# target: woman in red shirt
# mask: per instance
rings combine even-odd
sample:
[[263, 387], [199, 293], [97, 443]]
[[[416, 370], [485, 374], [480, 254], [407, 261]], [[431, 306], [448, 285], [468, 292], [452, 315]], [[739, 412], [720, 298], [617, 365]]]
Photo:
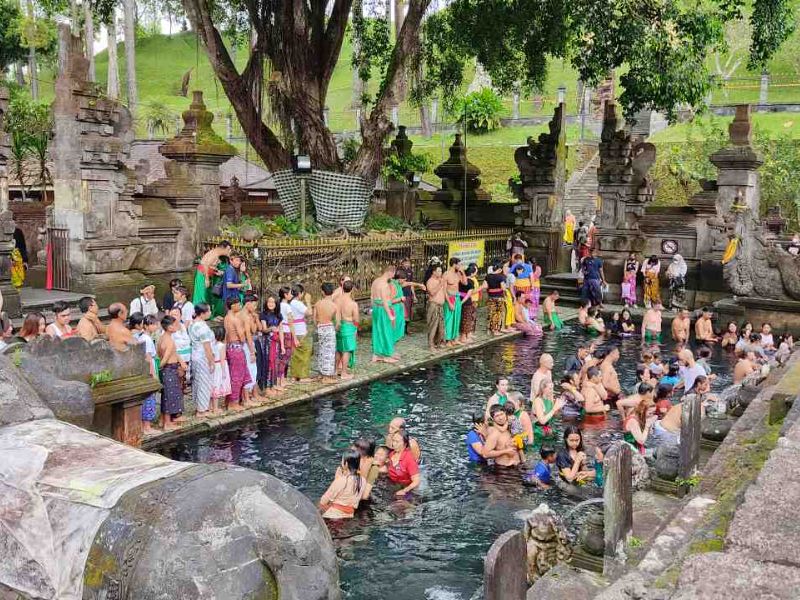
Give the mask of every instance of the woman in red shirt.
[[418, 487], [420, 483], [420, 476], [418, 464], [409, 448], [410, 440], [408, 433], [401, 429], [392, 437], [391, 442], [392, 452], [390, 453], [388, 463], [388, 476], [391, 481], [405, 486], [396, 492], [396, 495], [402, 496]]

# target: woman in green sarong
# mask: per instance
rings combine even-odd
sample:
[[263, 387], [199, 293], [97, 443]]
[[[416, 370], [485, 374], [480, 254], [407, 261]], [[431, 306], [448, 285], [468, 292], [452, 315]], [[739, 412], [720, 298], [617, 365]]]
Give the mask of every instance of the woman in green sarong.
[[394, 337], [395, 343], [399, 342], [405, 335], [406, 325], [406, 321], [403, 289], [399, 281], [395, 277], [391, 282], [394, 292], [394, 296], [392, 300], [392, 305], [395, 317], [394, 330]]
[[212, 310], [212, 318], [225, 316], [226, 310], [224, 299], [222, 294], [218, 295], [214, 293], [214, 290], [221, 290], [223, 282], [224, 273], [227, 267], [227, 257], [226, 257], [218, 263], [215, 268], [215, 274], [210, 277], [210, 286], [207, 291], [208, 300]]
[[550, 438], [555, 434], [551, 424], [555, 416], [560, 412], [564, 402], [561, 398], [555, 400], [553, 384], [550, 379], [545, 379], [540, 382], [539, 388], [534, 397], [532, 414], [534, 425], [534, 431], [535, 439]]

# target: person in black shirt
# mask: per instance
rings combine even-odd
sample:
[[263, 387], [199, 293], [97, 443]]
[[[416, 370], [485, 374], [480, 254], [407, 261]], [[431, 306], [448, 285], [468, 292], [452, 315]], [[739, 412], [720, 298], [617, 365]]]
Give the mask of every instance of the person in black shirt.
[[484, 285], [487, 289], [488, 303], [488, 327], [490, 334], [498, 336], [504, 327], [505, 317], [504, 291], [506, 287], [506, 279], [500, 264], [496, 263], [493, 267], [492, 272], [487, 275]]
[[565, 372], [581, 372], [584, 366], [586, 359], [589, 355], [589, 346], [584, 344], [578, 347], [576, 354], [567, 358], [565, 365]]
[[472, 296], [476, 289], [475, 281], [474, 277], [477, 272], [477, 267], [474, 263], [469, 265], [465, 271], [466, 283], [458, 283], [459, 295], [459, 299], [462, 303], [462, 312], [460, 328], [461, 338], [462, 343], [469, 343], [473, 340], [477, 319], [477, 307], [473, 301]]
[[165, 294], [163, 298], [162, 308], [166, 312], [172, 309], [175, 304], [174, 290], [179, 287], [183, 287], [183, 282], [179, 279], [175, 278], [170, 281], [170, 288]]

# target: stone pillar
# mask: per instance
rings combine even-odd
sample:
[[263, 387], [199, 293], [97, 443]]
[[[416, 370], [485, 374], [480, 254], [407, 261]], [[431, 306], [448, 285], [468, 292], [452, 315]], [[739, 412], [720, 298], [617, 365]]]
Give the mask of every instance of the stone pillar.
[[760, 213], [760, 189], [758, 169], [763, 163], [763, 158], [752, 146], [752, 128], [750, 119], [751, 109], [750, 105], [738, 105], [736, 109], [736, 115], [729, 127], [730, 145], [721, 149], [710, 156], [710, 160], [718, 169], [717, 187], [719, 191], [717, 205], [721, 216], [729, 215], [734, 204], [747, 208], [757, 218]]
[[[236, 152], [234, 148], [215, 133], [211, 126], [214, 116], [205, 106], [202, 91], [194, 91], [192, 104], [182, 115], [184, 126], [178, 135], [164, 143], [158, 150], [161, 154], [172, 161], [166, 166], [168, 178], [174, 179], [170, 197], [163, 196], [176, 208], [180, 209], [181, 190], [173, 187], [185, 184], [188, 188], [185, 196], [201, 199], [199, 204], [192, 203], [196, 208], [187, 205], [186, 209], [190, 212], [196, 211], [197, 227], [193, 253], [199, 252], [201, 241], [218, 233], [220, 210], [220, 191], [219, 166], [231, 158]], [[159, 196], [163, 195], [164, 190], [154, 190], [147, 186], [145, 191]]]
[[624, 548], [626, 542], [632, 531], [633, 522], [632, 499], [632, 466], [631, 447], [627, 444], [620, 441], [611, 446], [606, 455], [604, 462], [604, 529], [605, 551], [604, 574], [609, 574], [616, 571], [625, 560]]
[[522, 533], [517, 530], [512, 530], [501, 535], [490, 548], [484, 563], [484, 600], [525, 600], [527, 591], [526, 554], [526, 544]]
[[701, 436], [701, 397], [696, 394], [689, 394], [682, 404], [681, 421], [681, 432], [678, 477], [684, 480], [689, 479], [693, 474], [699, 462], [699, 456]]
[[0, 87], [0, 293], [3, 299], [2, 310], [13, 316], [18, 316], [22, 313], [18, 291], [11, 284], [10, 275], [11, 265], [10, 254], [14, 247], [13, 234], [15, 226], [12, 213], [9, 209], [7, 162], [9, 154], [8, 137], [4, 130], [3, 123], [9, 100], [7, 88]]
[[769, 77], [769, 73], [765, 71], [761, 75], [760, 84], [759, 105], [764, 105], [768, 104]]

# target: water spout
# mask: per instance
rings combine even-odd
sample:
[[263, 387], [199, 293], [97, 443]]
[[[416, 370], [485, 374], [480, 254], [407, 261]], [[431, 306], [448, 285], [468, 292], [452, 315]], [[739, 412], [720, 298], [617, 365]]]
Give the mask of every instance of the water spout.
[[601, 497], [599, 498], [591, 498], [583, 501], [579, 503], [570, 509], [563, 517], [565, 521], [570, 518], [570, 516], [581, 508], [588, 505], [598, 504], [602, 504], [605, 500]]

